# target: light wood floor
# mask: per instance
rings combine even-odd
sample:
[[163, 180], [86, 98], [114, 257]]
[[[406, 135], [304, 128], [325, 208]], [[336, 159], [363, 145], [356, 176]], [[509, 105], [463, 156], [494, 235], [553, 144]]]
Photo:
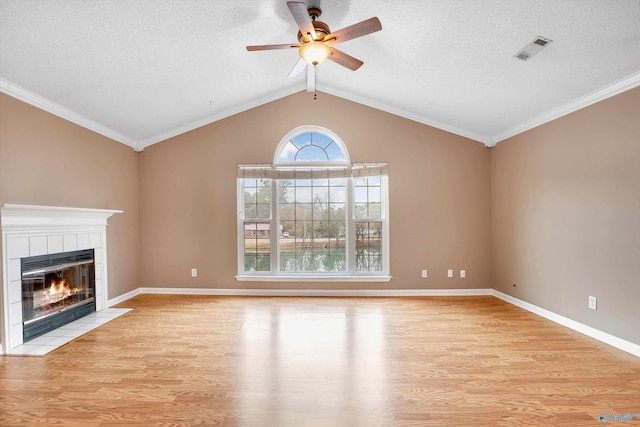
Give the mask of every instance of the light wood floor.
[[[66, 426], [156, 425], [161, 426], [206, 425], [249, 426], [600, 426], [599, 414], [640, 413], [640, 358], [610, 347], [491, 297], [381, 298], [277, 298], [141, 295], [118, 306], [135, 310], [43, 357], [0, 356], [0, 425], [56, 424]], [[630, 425], [640, 425], [640, 418], [634, 418]]]

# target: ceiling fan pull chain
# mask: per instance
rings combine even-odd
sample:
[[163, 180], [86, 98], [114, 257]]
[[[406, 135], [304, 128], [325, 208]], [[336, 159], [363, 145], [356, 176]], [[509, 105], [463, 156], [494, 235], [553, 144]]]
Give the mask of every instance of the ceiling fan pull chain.
[[313, 99], [316, 100], [317, 100], [317, 65], [313, 65], [314, 69], [313, 77], [314, 81], [313, 83], [314, 95]]

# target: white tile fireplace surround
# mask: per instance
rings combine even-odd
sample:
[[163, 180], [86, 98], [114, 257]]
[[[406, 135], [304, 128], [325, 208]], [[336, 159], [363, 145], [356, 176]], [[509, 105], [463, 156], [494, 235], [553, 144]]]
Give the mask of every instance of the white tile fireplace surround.
[[123, 212], [115, 210], [6, 204], [0, 210], [0, 226], [2, 230], [2, 302], [1, 306], [2, 314], [0, 321], [1, 337], [0, 354], [10, 351], [23, 344], [21, 258], [94, 248], [95, 276], [95, 290], [96, 312], [105, 309], [108, 297], [106, 234], [107, 219], [114, 214]]

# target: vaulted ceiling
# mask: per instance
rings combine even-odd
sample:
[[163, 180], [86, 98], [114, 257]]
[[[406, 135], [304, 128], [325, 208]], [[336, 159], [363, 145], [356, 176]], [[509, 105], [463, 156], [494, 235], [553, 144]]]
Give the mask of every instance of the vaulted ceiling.
[[[306, 0], [322, 9], [321, 20], [334, 31], [377, 15], [383, 30], [339, 45], [340, 50], [365, 62], [359, 70], [353, 72], [329, 60], [317, 67], [318, 96], [324, 92], [399, 115], [491, 145], [499, 141], [597, 101], [640, 85], [640, 0]], [[306, 89], [306, 74], [286, 77], [298, 58], [297, 49], [248, 52], [245, 45], [296, 43], [298, 30], [284, 0], [100, 0], [0, 0], [0, 90], [140, 150], [154, 143], [267, 102]], [[554, 41], [526, 62], [513, 56], [538, 36]]]

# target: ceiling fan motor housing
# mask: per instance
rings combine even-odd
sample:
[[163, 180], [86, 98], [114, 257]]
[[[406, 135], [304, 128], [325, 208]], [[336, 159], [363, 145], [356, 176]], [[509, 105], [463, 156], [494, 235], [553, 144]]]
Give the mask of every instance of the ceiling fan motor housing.
[[298, 41], [304, 44], [313, 41], [323, 41], [325, 37], [331, 33], [329, 27], [326, 23], [319, 21], [313, 21], [313, 25], [316, 32], [317, 37], [315, 40], [311, 40], [306, 34], [304, 36], [299, 30], [298, 35]]
[[331, 33], [329, 26], [325, 23], [317, 20], [317, 18], [321, 15], [322, 11], [319, 7], [312, 6], [308, 8], [308, 12], [315, 30], [317, 38], [312, 40], [307, 34], [302, 34], [301, 30], [298, 33], [298, 41], [303, 44], [314, 41], [323, 41], [325, 37]]
[[310, 16], [312, 20], [316, 20], [322, 13], [322, 11], [319, 7], [315, 6], [309, 6], [307, 10], [308, 10], [309, 16]]

